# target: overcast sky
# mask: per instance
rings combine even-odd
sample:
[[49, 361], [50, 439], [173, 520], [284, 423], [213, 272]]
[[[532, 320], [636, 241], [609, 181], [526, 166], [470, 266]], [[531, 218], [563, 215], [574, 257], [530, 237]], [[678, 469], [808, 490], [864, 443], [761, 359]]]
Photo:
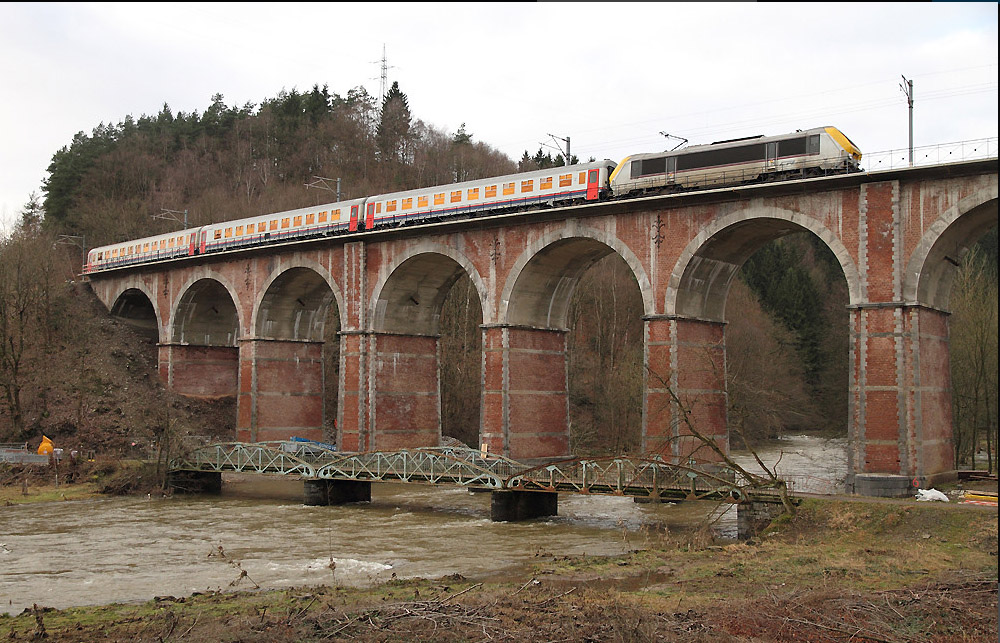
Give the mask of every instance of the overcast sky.
[[68, 4], [0, 3], [0, 133], [0, 224], [9, 227], [33, 190], [39, 193], [52, 155], [81, 131], [89, 134], [96, 125], [159, 112], [165, 102], [176, 112], [204, 111], [216, 92], [230, 105], [258, 104], [284, 90], [308, 91], [315, 83], [341, 95], [360, 85], [378, 95], [383, 47], [388, 58], [388, 82], [398, 81], [415, 117], [451, 133], [460, 127], [515, 159], [553, 141], [547, 134], [571, 138], [572, 154], [619, 160], [628, 154], [674, 147], [660, 132], [686, 137], [693, 144], [757, 134], [778, 134], [817, 126], [838, 125], [865, 153], [908, 146], [907, 108], [901, 74], [914, 81], [916, 146], [998, 136], [998, 3], [933, 2], [908, 4], [596, 3], [506, 4], [268, 4]]

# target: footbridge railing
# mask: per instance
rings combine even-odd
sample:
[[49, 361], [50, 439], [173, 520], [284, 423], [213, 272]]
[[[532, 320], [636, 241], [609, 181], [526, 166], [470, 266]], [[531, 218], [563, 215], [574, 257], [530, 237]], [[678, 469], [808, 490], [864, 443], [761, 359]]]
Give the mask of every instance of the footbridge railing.
[[740, 502], [749, 499], [766, 500], [776, 494], [756, 488], [733, 471], [717, 464], [690, 461], [686, 464], [671, 463], [660, 457], [621, 457], [569, 459], [533, 466], [500, 456], [486, 455], [466, 447], [417, 448], [390, 452], [342, 453], [320, 443], [284, 441], [260, 443], [220, 443], [197, 448], [171, 461], [170, 470], [250, 472], [299, 476], [306, 479], [318, 479], [447, 484], [495, 490], [510, 490], [652, 497], [668, 500], [711, 499]]

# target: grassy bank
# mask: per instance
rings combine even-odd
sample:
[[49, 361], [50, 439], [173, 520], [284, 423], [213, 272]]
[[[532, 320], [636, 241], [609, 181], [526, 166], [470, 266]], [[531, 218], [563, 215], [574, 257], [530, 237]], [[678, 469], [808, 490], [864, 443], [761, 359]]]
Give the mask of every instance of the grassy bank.
[[397, 580], [370, 588], [317, 587], [275, 591], [209, 593], [187, 597], [165, 597], [145, 603], [35, 612], [0, 619], [0, 637], [29, 641], [44, 629], [49, 641], [119, 640], [234, 641], [424, 640], [428, 641], [519, 640], [837, 641], [997, 641], [997, 511], [941, 504], [806, 500], [794, 518], [781, 520], [751, 542], [718, 546], [705, 537], [650, 530], [627, 534], [631, 553], [615, 558], [541, 556], [535, 567], [522, 575], [484, 584], [458, 576], [436, 579]]
[[139, 461], [108, 458], [99, 458], [93, 461], [81, 460], [71, 463], [65, 460], [59, 467], [34, 465], [0, 464], [0, 507], [21, 504], [76, 500], [96, 497], [102, 495], [120, 495], [132, 493], [148, 493], [162, 486], [154, 466]]

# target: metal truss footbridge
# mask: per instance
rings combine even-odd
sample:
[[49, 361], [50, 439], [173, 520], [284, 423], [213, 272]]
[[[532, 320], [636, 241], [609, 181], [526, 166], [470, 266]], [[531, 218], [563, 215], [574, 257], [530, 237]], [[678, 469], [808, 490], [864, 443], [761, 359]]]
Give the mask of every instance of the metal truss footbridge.
[[242, 472], [299, 476], [303, 479], [416, 483], [440, 485], [454, 485], [497, 491], [529, 491], [613, 495], [664, 500], [720, 500], [732, 502], [756, 501], [775, 502], [780, 500], [773, 490], [761, 489], [731, 470], [712, 463], [673, 464], [660, 457], [621, 457], [565, 459], [533, 466], [465, 447], [416, 448], [389, 452], [342, 453], [328, 446], [313, 442], [280, 441], [257, 443], [218, 443], [196, 448], [170, 462], [171, 471]]

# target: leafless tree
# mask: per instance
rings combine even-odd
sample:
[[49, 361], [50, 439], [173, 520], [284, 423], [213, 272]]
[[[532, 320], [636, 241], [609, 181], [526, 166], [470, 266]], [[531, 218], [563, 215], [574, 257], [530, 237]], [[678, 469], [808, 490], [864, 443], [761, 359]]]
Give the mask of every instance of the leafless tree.
[[54, 275], [50, 262], [52, 252], [52, 239], [42, 234], [21, 231], [0, 242], [0, 384], [3, 388], [10, 417], [12, 436], [21, 437], [25, 428], [22, 396], [27, 359], [31, 348], [43, 343]]
[[998, 299], [996, 266], [989, 266], [982, 252], [974, 247], [966, 256], [954, 282], [951, 303], [953, 314], [950, 321], [950, 350], [953, 397], [955, 462], [975, 468], [975, 453], [985, 444], [987, 450], [988, 470], [992, 473], [997, 440], [998, 332], [997, 303]]

